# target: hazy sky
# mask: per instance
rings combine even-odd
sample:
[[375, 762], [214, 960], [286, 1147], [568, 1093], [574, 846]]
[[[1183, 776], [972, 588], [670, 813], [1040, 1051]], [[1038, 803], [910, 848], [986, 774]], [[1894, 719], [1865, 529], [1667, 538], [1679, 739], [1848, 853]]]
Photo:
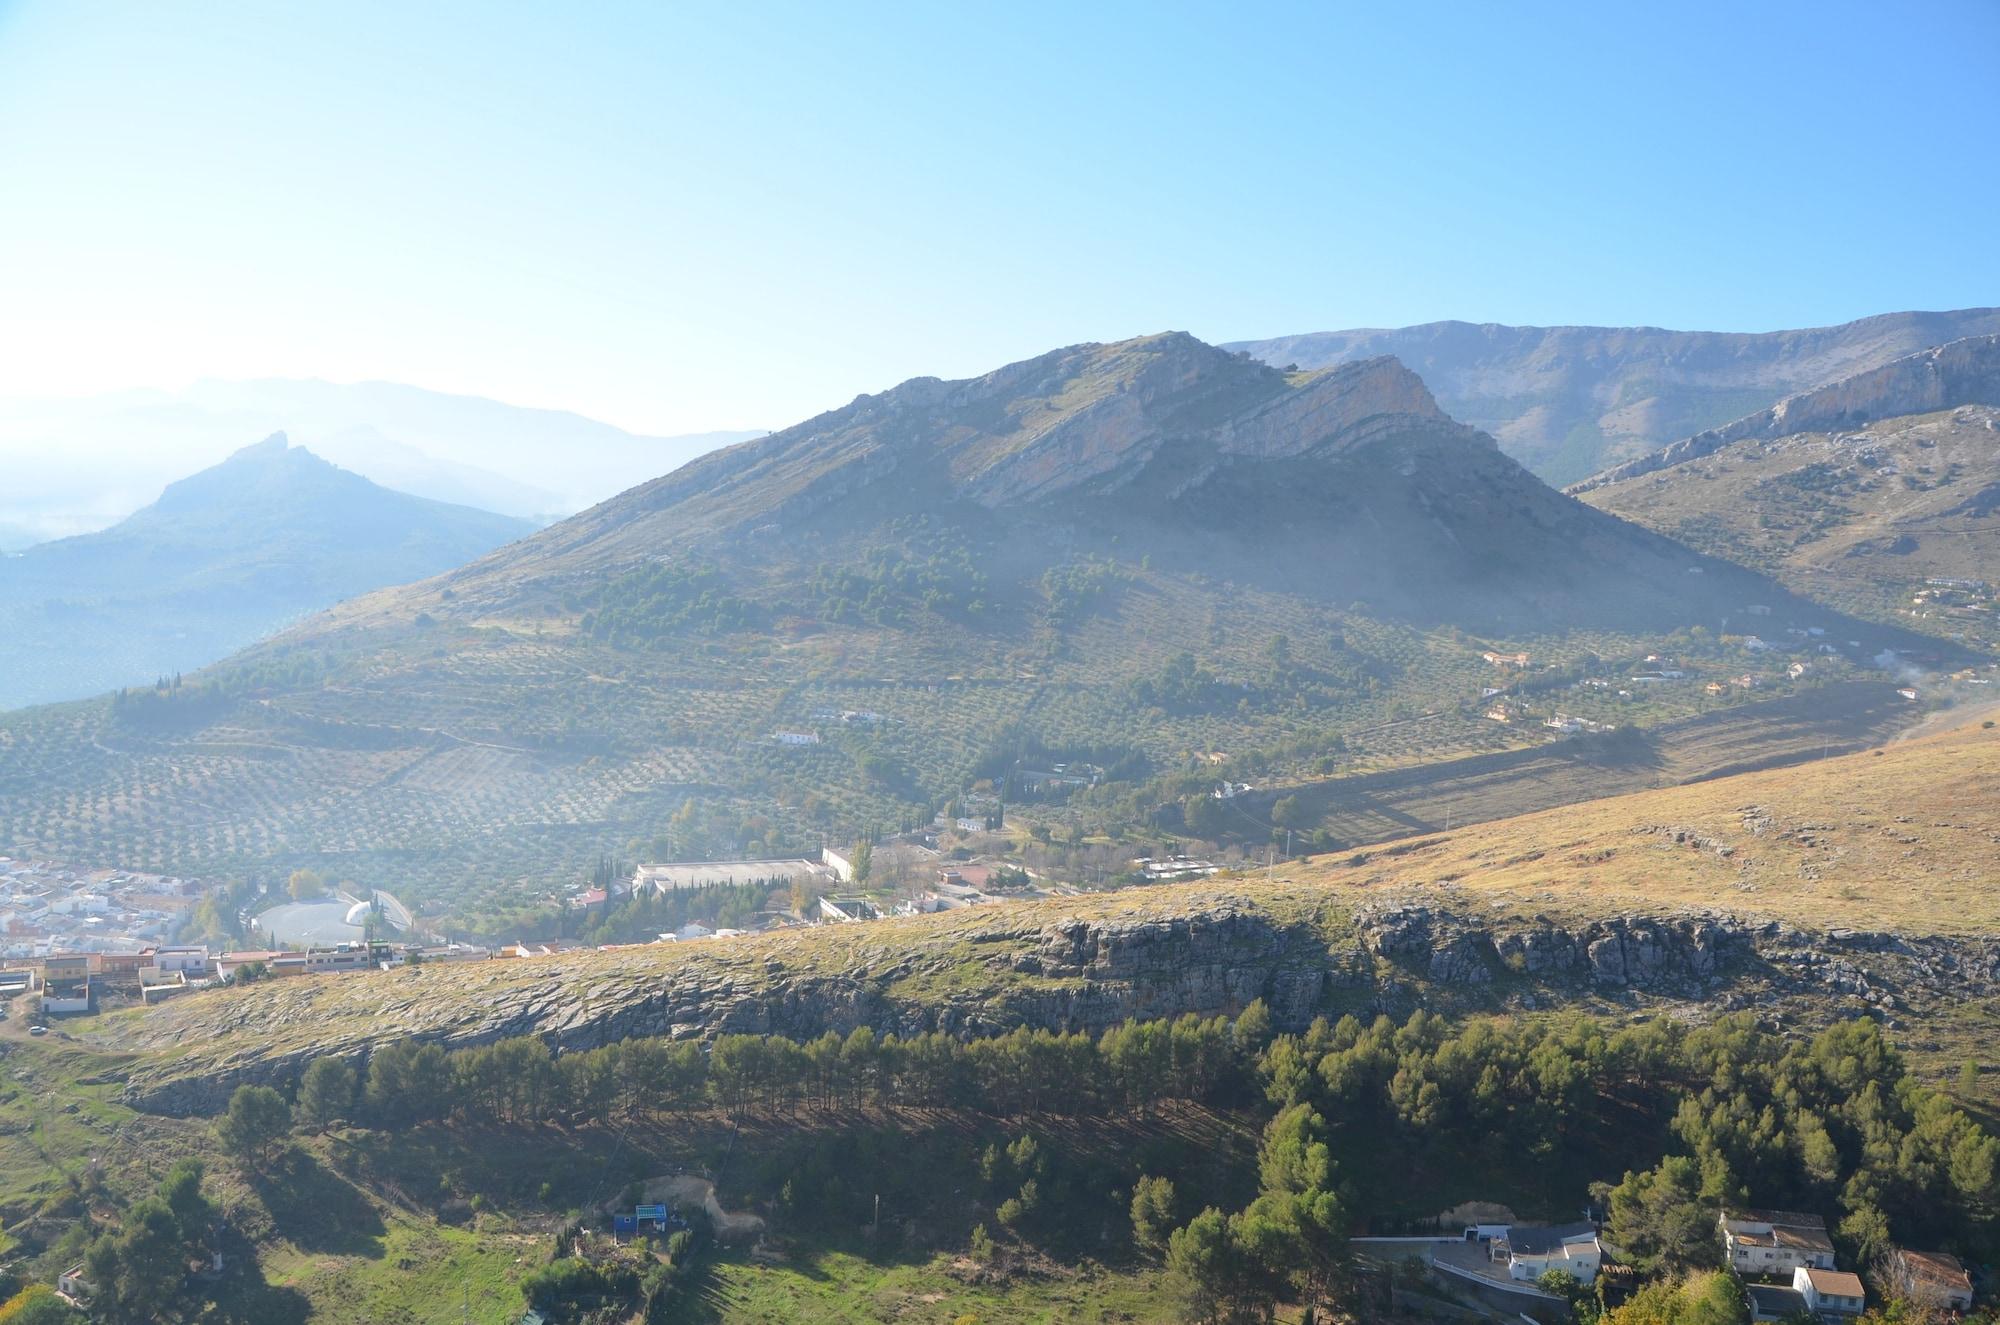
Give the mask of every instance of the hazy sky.
[[647, 432], [783, 424], [915, 374], [965, 375], [1060, 344], [1178, 327], [1215, 340], [1447, 318], [1756, 330], [1832, 322], [1891, 309], [2000, 302], [2000, 5], [1988, 0], [1915, 4], [1419, 5], [814, 4], [187, 3], [0, 0], [0, 395], [180, 385], [201, 377], [381, 378], [577, 411]]

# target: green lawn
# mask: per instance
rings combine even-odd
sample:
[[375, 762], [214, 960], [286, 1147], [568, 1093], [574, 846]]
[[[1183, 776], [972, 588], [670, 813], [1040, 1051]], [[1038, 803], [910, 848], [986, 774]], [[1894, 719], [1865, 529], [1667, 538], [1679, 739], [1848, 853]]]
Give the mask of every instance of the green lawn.
[[289, 1245], [266, 1251], [261, 1264], [270, 1289], [292, 1289], [306, 1300], [311, 1322], [333, 1325], [409, 1325], [446, 1319], [486, 1325], [511, 1325], [523, 1311], [523, 1299], [515, 1285], [520, 1276], [547, 1259], [546, 1239], [508, 1233], [483, 1233], [390, 1213], [374, 1246], [364, 1253], [336, 1254], [303, 1250]]

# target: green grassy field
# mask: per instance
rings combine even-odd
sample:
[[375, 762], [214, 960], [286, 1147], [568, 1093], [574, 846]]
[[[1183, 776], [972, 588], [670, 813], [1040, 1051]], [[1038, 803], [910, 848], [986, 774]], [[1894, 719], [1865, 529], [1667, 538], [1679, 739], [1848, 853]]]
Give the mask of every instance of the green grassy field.
[[1158, 1271], [1115, 1270], [1088, 1264], [1076, 1268], [1039, 1263], [1008, 1271], [983, 1267], [962, 1256], [940, 1256], [921, 1263], [883, 1265], [843, 1252], [807, 1253], [795, 1259], [772, 1262], [733, 1256], [716, 1263], [701, 1303], [702, 1318], [724, 1325], [758, 1325], [762, 1322], [789, 1321], [852, 1325], [875, 1322], [950, 1325], [970, 1317], [982, 1325], [1102, 1325], [1162, 1321], [1173, 1311]]

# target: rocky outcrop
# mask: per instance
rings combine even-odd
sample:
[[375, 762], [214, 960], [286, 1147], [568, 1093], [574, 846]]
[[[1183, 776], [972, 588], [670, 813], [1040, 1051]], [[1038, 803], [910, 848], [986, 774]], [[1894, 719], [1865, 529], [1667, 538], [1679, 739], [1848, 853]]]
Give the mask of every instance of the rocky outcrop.
[[868, 1025], [883, 1033], [989, 1035], [1023, 1025], [1094, 1032], [1127, 1019], [1232, 1013], [1261, 997], [1282, 1029], [1300, 1030], [1318, 1015], [1404, 1013], [1417, 1005], [1452, 1011], [1663, 1001], [1709, 1011], [1761, 1005], [1823, 1016], [1834, 1006], [1867, 1006], [1891, 1017], [1947, 999], [2000, 994], [2000, 942], [1841, 931], [1821, 933], [1703, 913], [1498, 923], [1429, 904], [1378, 904], [1347, 919], [1284, 917], [1248, 898], [1230, 898], [1174, 914], [1082, 917], [1038, 924], [998, 916], [950, 947], [896, 946], [894, 925], [855, 927], [809, 961], [744, 940], [703, 953], [642, 950], [305, 980], [184, 998], [150, 1013], [124, 1046], [155, 1051], [137, 1062], [127, 1089], [140, 1107], [176, 1115], [216, 1112], [239, 1083], [290, 1084], [315, 1057], [340, 1056], [361, 1066], [373, 1045], [406, 1036], [458, 1047], [519, 1035], [539, 1035], [561, 1052], [637, 1037], [703, 1038], [721, 1033], [775, 1033], [801, 1038]]
[[1708, 430], [1583, 480], [1566, 490], [1574, 495], [1652, 473], [1713, 454], [1734, 443], [1747, 440], [1769, 440], [1801, 433], [1835, 431], [1858, 427], [1870, 421], [1980, 404], [2000, 406], [2000, 334], [1969, 337], [1904, 357], [1877, 368], [1780, 400], [1776, 405], [1718, 429]]

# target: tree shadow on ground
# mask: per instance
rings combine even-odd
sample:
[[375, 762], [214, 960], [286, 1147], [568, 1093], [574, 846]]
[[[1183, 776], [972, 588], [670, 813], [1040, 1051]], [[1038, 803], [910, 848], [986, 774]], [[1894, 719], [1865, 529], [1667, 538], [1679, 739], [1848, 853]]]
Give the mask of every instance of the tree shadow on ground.
[[305, 1325], [311, 1315], [311, 1304], [304, 1294], [293, 1288], [273, 1286], [266, 1281], [254, 1247], [246, 1238], [233, 1234], [224, 1243], [225, 1269], [215, 1281], [206, 1285], [206, 1301], [195, 1319], [206, 1325]]
[[316, 1158], [299, 1147], [291, 1147], [264, 1172], [255, 1176], [251, 1184], [269, 1214], [277, 1233], [303, 1251], [377, 1258], [384, 1254], [385, 1227], [377, 1209], [356, 1186], [324, 1167]]

